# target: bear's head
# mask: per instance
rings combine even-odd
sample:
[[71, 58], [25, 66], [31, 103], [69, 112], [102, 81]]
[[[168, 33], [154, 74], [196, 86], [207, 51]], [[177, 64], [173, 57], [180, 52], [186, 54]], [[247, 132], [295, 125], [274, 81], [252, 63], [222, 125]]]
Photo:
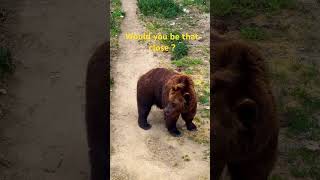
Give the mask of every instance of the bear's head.
[[179, 116], [181, 112], [183, 112], [188, 106], [192, 98], [191, 91], [190, 89], [192, 85], [192, 81], [191, 80], [188, 76], [182, 75], [178, 75], [169, 80], [166, 87], [168, 88], [168, 94], [166, 106], [165, 105], [164, 111], [166, 115], [175, 116]]

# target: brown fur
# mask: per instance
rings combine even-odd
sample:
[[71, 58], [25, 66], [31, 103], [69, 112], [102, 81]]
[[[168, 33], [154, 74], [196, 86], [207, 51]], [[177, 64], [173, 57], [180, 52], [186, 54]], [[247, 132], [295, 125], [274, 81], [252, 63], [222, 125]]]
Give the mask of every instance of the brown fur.
[[196, 130], [196, 126], [192, 122], [193, 119], [196, 113], [197, 101], [193, 83], [192, 79], [188, 76], [180, 74], [170, 70], [162, 68], [157, 68], [151, 70], [145, 74], [140, 77], [137, 84], [137, 101], [139, 118], [138, 119], [138, 123], [140, 127], [146, 130], [151, 128], [151, 125], [147, 123], [147, 118], [150, 111], [152, 105], [157, 105], [160, 109], [164, 109], [164, 116], [167, 128], [171, 134], [175, 136], [180, 135], [180, 133], [176, 127], [176, 123], [180, 115], [180, 114], [185, 121], [188, 130]]
[[106, 179], [110, 177], [106, 170], [108, 168], [107, 166], [109, 151], [108, 143], [109, 139], [107, 135], [108, 135], [109, 123], [108, 119], [109, 117], [109, 86], [108, 88], [109, 80], [109, 75], [108, 71], [109, 67], [109, 59], [110, 51], [109, 42], [106, 42], [99, 47], [98, 47], [88, 62], [86, 78], [86, 115], [87, 133], [89, 150], [89, 154], [91, 166], [91, 180]]
[[211, 127], [213, 152], [213, 179], [219, 179], [222, 171], [225, 167], [228, 167], [232, 180], [267, 180], [276, 160], [279, 127], [276, 115], [275, 104], [270, 85], [266, 72], [264, 61], [256, 49], [240, 42], [234, 42], [226, 41], [221, 43], [216, 44], [212, 55], [211, 82], [211, 91], [213, 99], [211, 107], [213, 112]]

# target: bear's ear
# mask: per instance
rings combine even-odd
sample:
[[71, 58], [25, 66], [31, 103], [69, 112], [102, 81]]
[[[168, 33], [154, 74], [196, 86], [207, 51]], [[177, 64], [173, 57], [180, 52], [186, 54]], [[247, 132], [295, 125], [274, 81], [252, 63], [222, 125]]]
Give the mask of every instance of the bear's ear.
[[257, 117], [257, 105], [255, 101], [251, 99], [247, 98], [240, 100], [236, 105], [236, 109], [235, 109], [237, 114], [237, 118], [238, 118], [240, 122], [242, 122], [245, 127], [250, 128], [252, 124], [256, 121]]
[[189, 104], [190, 100], [191, 102], [191, 97], [190, 93], [185, 93], [183, 96], [186, 102], [186, 104]]
[[184, 84], [180, 83], [175, 85], [172, 87], [172, 90], [177, 91], [182, 89], [183, 87], [184, 89]]

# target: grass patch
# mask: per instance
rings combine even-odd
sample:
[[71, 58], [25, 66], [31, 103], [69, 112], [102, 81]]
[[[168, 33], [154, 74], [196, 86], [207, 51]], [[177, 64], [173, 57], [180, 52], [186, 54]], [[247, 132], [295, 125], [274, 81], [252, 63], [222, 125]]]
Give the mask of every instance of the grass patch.
[[231, 14], [234, 6], [233, 0], [214, 0], [212, 1], [211, 2], [211, 12], [213, 15], [221, 17], [224, 16]]
[[193, 74], [193, 70], [191, 69], [188, 69], [184, 70], [184, 73], [188, 75], [192, 75]]
[[236, 0], [213, 0], [211, 3], [211, 7], [213, 15], [217, 16], [222, 17], [234, 14], [238, 14], [244, 17], [247, 17], [255, 15], [258, 11], [270, 12], [274, 12], [279, 10], [288, 8], [292, 8], [296, 6], [296, 0], [240, 0], [242, 1]]
[[12, 57], [10, 52], [9, 49], [1, 47], [0, 48], [0, 78], [2, 79], [6, 74], [11, 73], [12, 73], [14, 69], [14, 65], [12, 61]]
[[171, 61], [172, 64], [178, 67], [183, 68], [187, 68], [192, 66], [199, 65], [203, 63], [201, 59], [197, 59], [188, 57], [183, 58], [178, 60]]
[[138, 0], [138, 6], [141, 12], [146, 16], [153, 16], [161, 18], [173, 18], [177, 16], [183, 12], [181, 7], [173, 0]]
[[172, 59], [176, 60], [179, 59], [183, 58], [183, 57], [188, 55], [188, 47], [186, 42], [184, 41], [180, 42], [175, 43], [175, 47], [173, 51], [172, 52]]
[[112, 0], [111, 9], [111, 28], [110, 32], [112, 37], [115, 37], [119, 35], [121, 31], [120, 25], [122, 20], [125, 15], [121, 8], [121, 1], [119, 0]]
[[305, 148], [301, 148], [299, 149], [290, 151], [288, 155], [288, 160], [290, 173], [294, 176], [297, 177], [306, 178], [310, 177], [309, 178], [317, 180], [320, 179], [320, 156], [319, 152], [309, 150]]
[[284, 115], [288, 122], [288, 133], [292, 135], [304, 135], [306, 139], [319, 140], [320, 138], [320, 128], [316, 118], [314, 117], [315, 113], [319, 112], [320, 108], [320, 87], [319, 83], [320, 79], [319, 72], [316, 65], [308, 65], [293, 59], [288, 60], [280, 60], [276, 61], [271, 64], [273, 84], [276, 89], [276, 96], [277, 96], [279, 112]]
[[209, 105], [210, 103], [210, 89], [208, 84], [205, 84], [203, 88], [202, 89], [202, 93], [201, 91], [199, 95], [198, 99], [199, 97], [199, 102], [204, 105]]
[[[185, 41], [181, 38], [183, 36], [177, 31], [173, 31], [166, 29], [163, 31], [165, 31], [168, 37], [166, 40], [162, 40], [161, 42], [166, 45], [170, 47], [174, 44], [175, 46], [174, 50], [170, 50], [172, 51], [172, 58], [173, 60], [177, 60], [183, 58], [183, 57], [188, 55], [188, 51], [189, 49], [187, 45], [187, 42]], [[170, 36], [171, 33], [174, 36], [179, 35], [180, 39], [176, 40], [172, 40], [169, 38]]]
[[210, 11], [210, 1], [208, 0], [183, 0], [182, 3], [183, 6], [195, 6], [199, 8], [201, 10], [207, 13], [211, 12]]
[[243, 38], [253, 40], [262, 40], [266, 38], [266, 36], [265, 32], [262, 28], [254, 26], [250, 26], [246, 27], [241, 27], [240, 32], [240, 34]]

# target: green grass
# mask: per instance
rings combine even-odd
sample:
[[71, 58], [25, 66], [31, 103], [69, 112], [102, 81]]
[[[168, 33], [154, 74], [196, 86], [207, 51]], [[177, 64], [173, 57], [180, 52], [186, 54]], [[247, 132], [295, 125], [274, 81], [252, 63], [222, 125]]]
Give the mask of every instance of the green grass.
[[210, 88], [208, 83], [205, 83], [201, 88], [199, 93], [198, 94], [198, 98], [200, 103], [204, 105], [209, 105], [210, 103]]
[[183, 58], [178, 60], [171, 61], [172, 64], [178, 67], [185, 68], [187, 68], [191, 66], [199, 65], [203, 63], [201, 59], [196, 59], [188, 57]]
[[192, 69], [187, 69], [183, 71], [185, 72], [184, 73], [188, 75], [192, 75], [194, 73]]
[[211, 3], [211, 13], [216, 16], [220, 16], [220, 17], [228, 15], [232, 13], [233, 8], [234, 4], [233, 5], [233, 0], [212, 0]]
[[182, 0], [182, 5], [185, 6], [195, 6], [199, 8], [201, 10], [208, 13], [210, 12], [210, 1], [208, 0]]
[[215, 0], [211, 1], [211, 7], [213, 15], [217, 16], [222, 17], [234, 14], [238, 14], [244, 17], [252, 16], [256, 14], [258, 11], [271, 12], [277, 11], [281, 9], [290, 8], [292, 8], [296, 6], [296, 0], [240, 0], [242, 1], [236, 0]]
[[[168, 39], [160, 41], [164, 44], [170, 47], [174, 47], [172, 46], [173, 44], [175, 45], [174, 49], [170, 48], [172, 53], [172, 58], [173, 60], [177, 60], [183, 58], [183, 57], [188, 55], [188, 51], [189, 49], [187, 45], [187, 42], [182, 39], [181, 37], [182, 37], [181, 33], [177, 31], [173, 31], [168, 29], [164, 29], [165, 34], [167, 34], [168, 38]], [[176, 40], [172, 40], [169, 38], [170, 36], [171, 33], [174, 36], [179, 35], [180, 39]]]
[[0, 78], [2, 79], [6, 74], [11, 73], [12, 73], [14, 69], [14, 65], [12, 61], [12, 57], [10, 52], [9, 49], [1, 47], [0, 48]]
[[119, 35], [121, 31], [120, 25], [122, 20], [125, 15], [121, 8], [121, 1], [119, 0], [112, 0], [111, 9], [111, 28], [110, 32], [112, 37], [115, 37]]
[[254, 26], [250, 26], [246, 27], [241, 27], [240, 31], [240, 35], [245, 39], [254, 40], [262, 40], [266, 38], [266, 36], [265, 31], [261, 28]]
[[143, 15], [148, 16], [153, 16], [161, 18], [168, 18], [168, 19], [176, 17], [183, 12], [181, 7], [173, 0], [138, 0], [138, 6]]
[[320, 73], [318, 70], [316, 65], [310, 65], [302, 63], [297, 60], [289, 59], [291, 60], [282, 60], [274, 61], [271, 65], [271, 76], [273, 80], [274, 87], [277, 88], [277, 99], [279, 112], [284, 115], [288, 122], [288, 135], [292, 136], [297, 135], [303, 135], [305, 138], [313, 140], [320, 140], [320, 128], [316, 118], [315, 119], [314, 114], [320, 111], [320, 86], [318, 82], [320, 81]]
[[289, 152], [288, 157], [289, 169], [291, 174], [296, 177], [304, 178], [308, 178], [308, 177], [315, 180], [319, 180], [320, 178], [320, 153], [316, 151], [312, 151], [305, 148], [301, 148], [299, 149], [293, 150]]
[[184, 41], [180, 42], [175, 43], [175, 47], [173, 51], [172, 52], [172, 59], [177, 60], [183, 58], [183, 57], [188, 55], [188, 47], [186, 42]]

